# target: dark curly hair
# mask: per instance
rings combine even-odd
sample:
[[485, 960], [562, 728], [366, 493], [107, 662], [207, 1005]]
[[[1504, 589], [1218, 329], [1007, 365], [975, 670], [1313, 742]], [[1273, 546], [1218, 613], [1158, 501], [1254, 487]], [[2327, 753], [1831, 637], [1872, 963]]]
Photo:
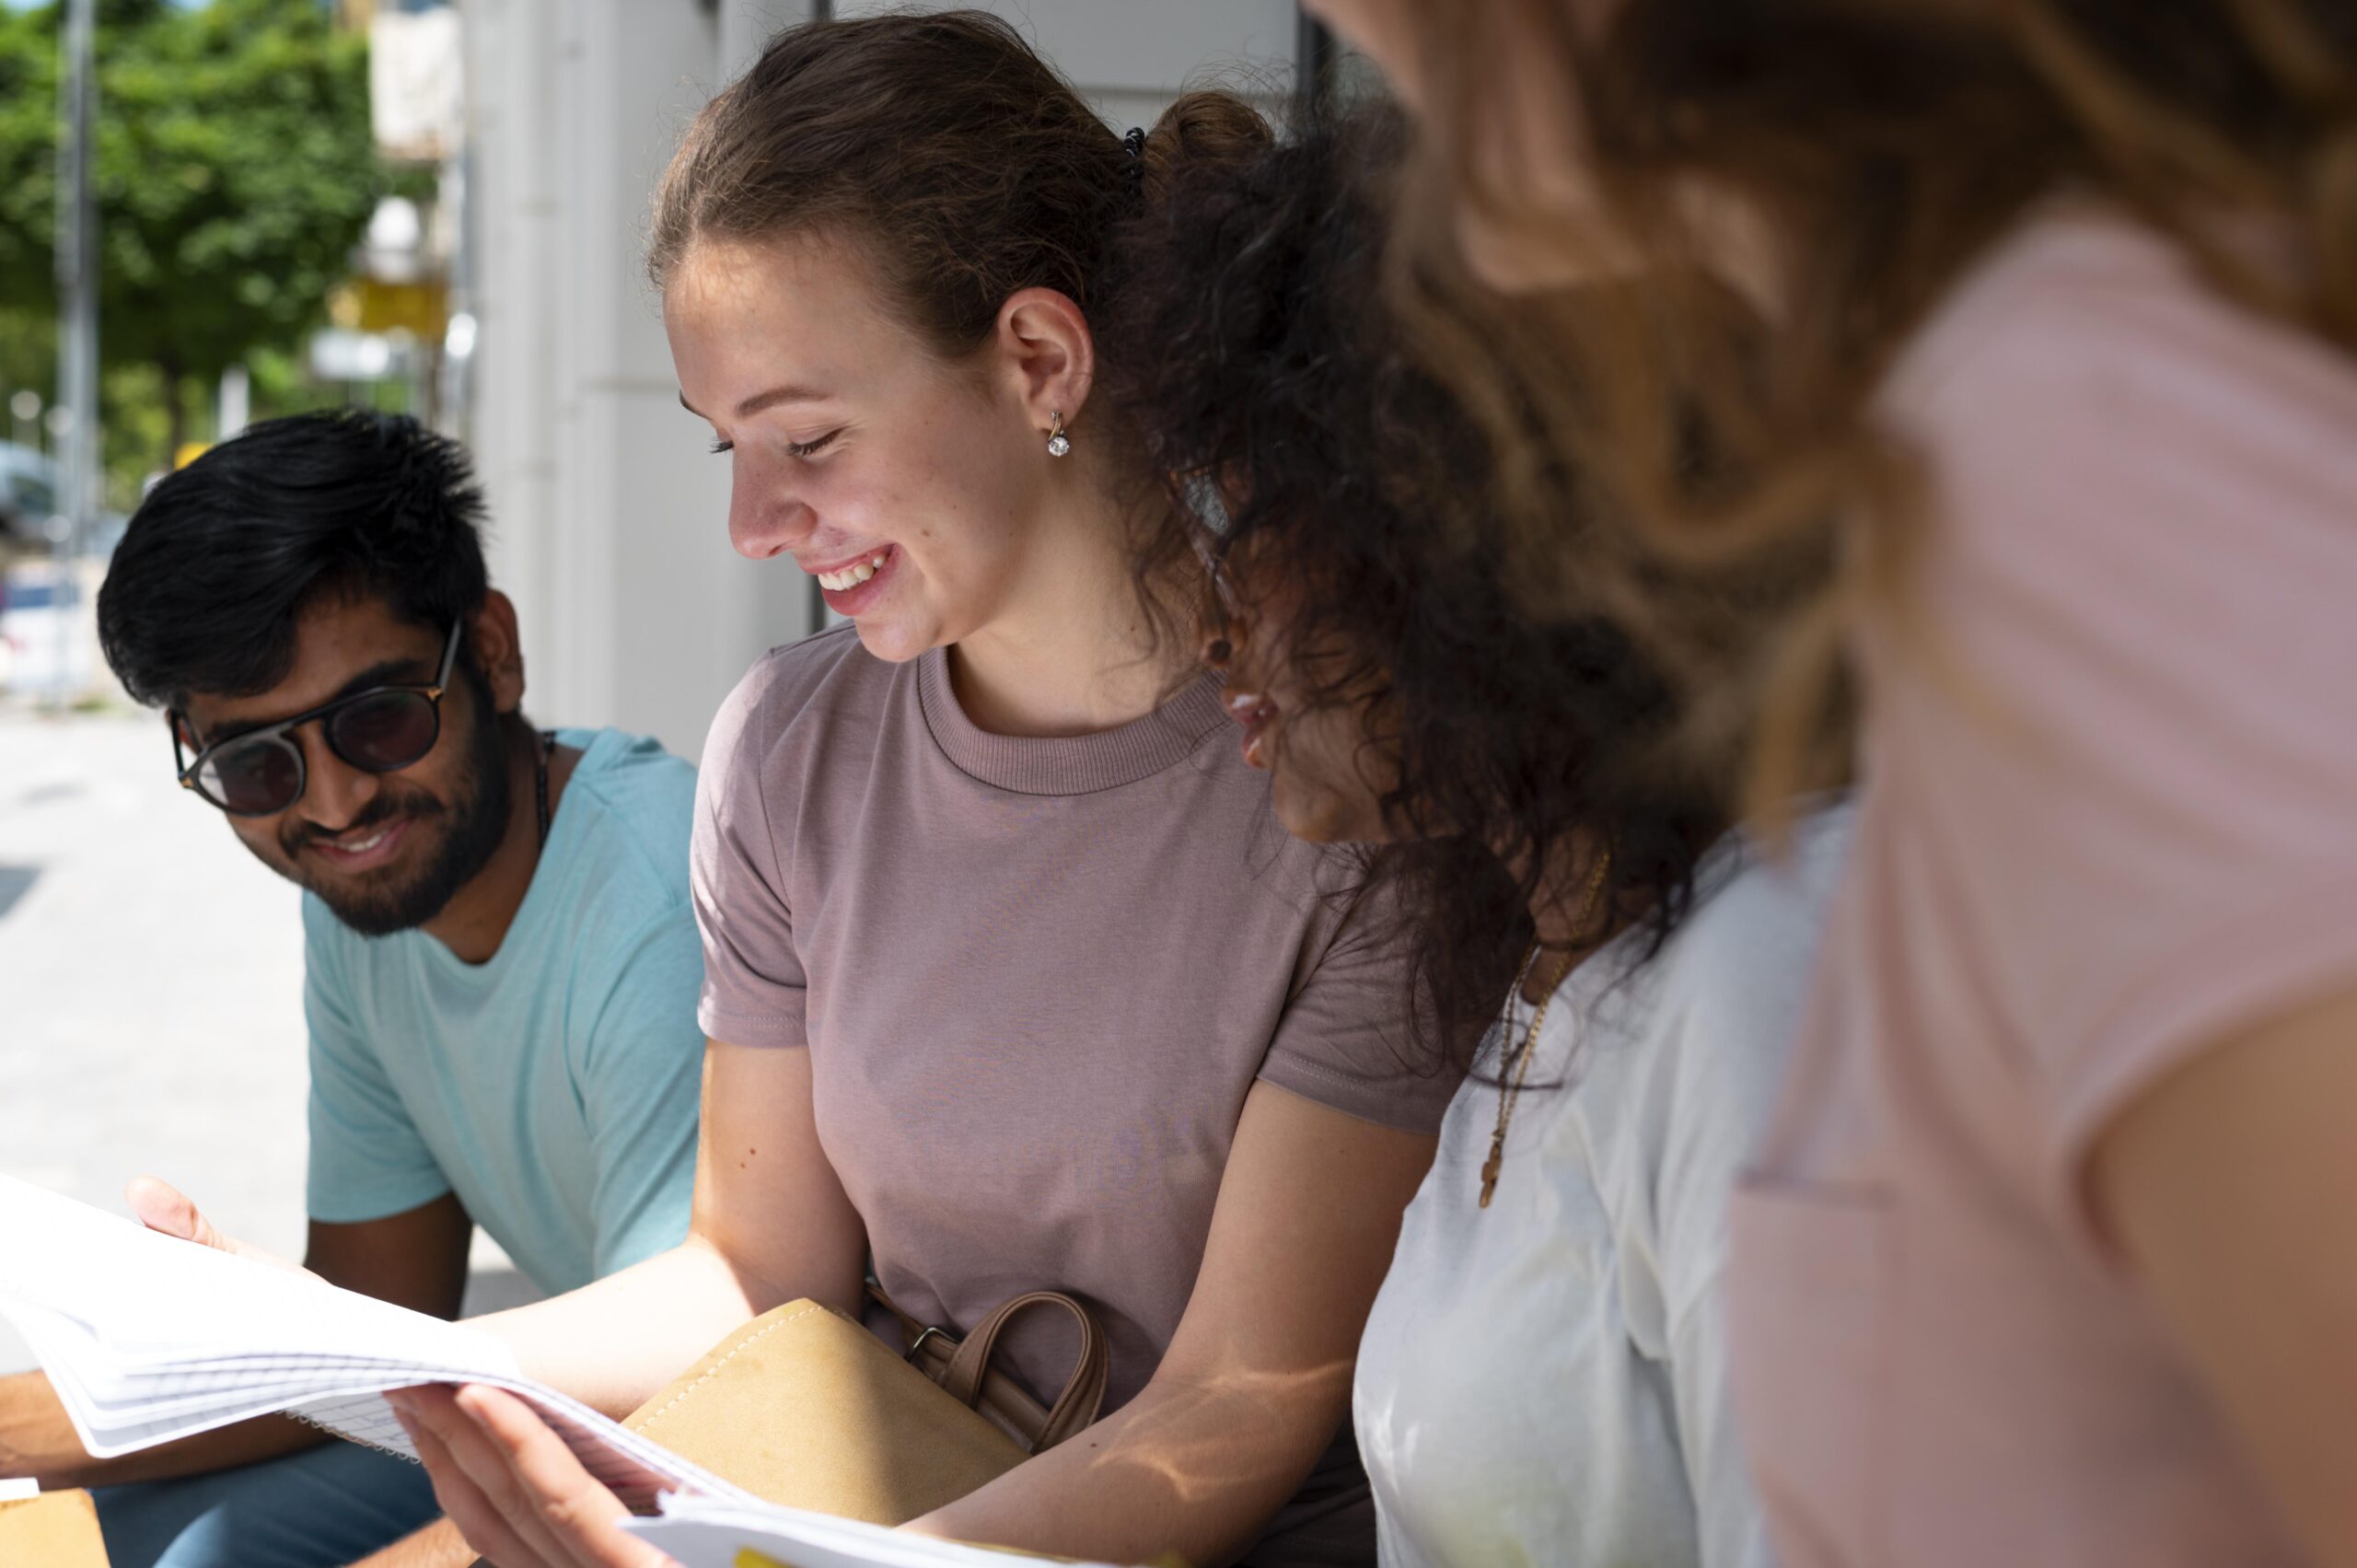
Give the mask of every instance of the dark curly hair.
[[[1692, 904], [1697, 859], [1728, 824], [1719, 790], [1675, 771], [1680, 708], [1669, 679], [1601, 613], [1533, 610], [1508, 579], [1521, 549], [1488, 502], [1491, 454], [1480, 423], [1411, 360], [1383, 306], [1381, 201], [1404, 137], [1393, 113], [1370, 108], [1341, 121], [1314, 123], [1250, 159], [1181, 175], [1125, 242], [1115, 328], [1124, 341], [1156, 345], [1152, 361], [1109, 366], [1102, 388], [1182, 504], [1139, 507], [1138, 580], [1167, 583], [1208, 539], [1200, 518], [1207, 482], [1220, 498], [1213, 549], [1237, 562], [1245, 584], [1279, 578], [1287, 587], [1286, 633], [1313, 702], [1357, 705], [1362, 737], [1397, 753], [1396, 784], [1381, 802], [1399, 841], [1368, 851], [1367, 883], [1390, 886], [1412, 926], [1411, 1012], [1435, 1059], [1458, 1061], [1504, 998], [1532, 928], [1529, 912], [1552, 849], [1584, 830], [1611, 842], [1609, 908], [1651, 928], [1654, 951]], [[1575, 552], [1596, 531], [1566, 516], [1556, 548]]]

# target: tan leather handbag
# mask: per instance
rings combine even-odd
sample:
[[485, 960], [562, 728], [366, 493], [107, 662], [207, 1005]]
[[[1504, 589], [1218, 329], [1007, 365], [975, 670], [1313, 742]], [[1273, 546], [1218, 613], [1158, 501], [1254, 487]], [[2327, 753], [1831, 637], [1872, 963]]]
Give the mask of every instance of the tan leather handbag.
[[[1016, 1297], [985, 1318], [963, 1341], [897, 1313], [909, 1349], [899, 1356], [859, 1321], [807, 1299], [788, 1303], [743, 1326], [626, 1420], [625, 1424], [771, 1502], [891, 1526], [906, 1522], [967, 1494], [1093, 1423], [1102, 1405], [1109, 1365], [1104, 1333], [1089, 1310], [1070, 1296], [1040, 1291]], [[1019, 1314], [1047, 1306], [1065, 1310], [1081, 1327], [1080, 1362], [1054, 1405], [1045, 1409], [990, 1365], [1003, 1330]]]
[[90, 1494], [83, 1490], [44, 1493], [37, 1497], [0, 1502], [0, 1564], [46, 1568], [108, 1568], [108, 1560]]

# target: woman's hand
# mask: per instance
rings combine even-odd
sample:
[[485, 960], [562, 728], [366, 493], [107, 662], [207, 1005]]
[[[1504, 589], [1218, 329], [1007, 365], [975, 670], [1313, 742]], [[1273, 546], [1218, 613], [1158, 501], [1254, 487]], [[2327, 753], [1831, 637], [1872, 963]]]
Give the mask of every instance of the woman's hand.
[[628, 1511], [615, 1495], [590, 1475], [564, 1442], [525, 1403], [500, 1390], [475, 1385], [458, 1388], [429, 1385], [386, 1395], [432, 1478], [437, 1502], [472, 1548], [501, 1568], [678, 1568], [672, 1559], [619, 1528]]

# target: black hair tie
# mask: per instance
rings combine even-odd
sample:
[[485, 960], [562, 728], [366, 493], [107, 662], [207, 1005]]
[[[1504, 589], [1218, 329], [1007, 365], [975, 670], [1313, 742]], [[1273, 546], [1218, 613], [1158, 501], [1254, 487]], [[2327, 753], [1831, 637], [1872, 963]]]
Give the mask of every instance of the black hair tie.
[[1122, 145], [1129, 160], [1126, 169], [1126, 178], [1129, 193], [1134, 198], [1142, 192], [1144, 181], [1143, 154], [1146, 139], [1145, 130], [1133, 126], [1123, 136]]

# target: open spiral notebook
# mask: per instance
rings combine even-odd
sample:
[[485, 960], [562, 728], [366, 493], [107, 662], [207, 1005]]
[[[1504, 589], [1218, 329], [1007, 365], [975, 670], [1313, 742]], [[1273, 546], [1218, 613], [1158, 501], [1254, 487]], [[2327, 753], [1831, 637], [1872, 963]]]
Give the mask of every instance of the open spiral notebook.
[[289, 1413], [341, 1436], [414, 1459], [415, 1455], [382, 1392], [428, 1383], [495, 1385], [532, 1404], [594, 1475], [640, 1515], [667, 1504], [667, 1514], [633, 1522], [648, 1539], [691, 1567], [761, 1562], [736, 1554], [750, 1547], [807, 1568], [855, 1564], [960, 1564], [1017, 1559], [768, 1504], [564, 1394], [521, 1376], [507, 1348], [485, 1333], [337, 1288], [312, 1276], [174, 1239], [26, 1182], [0, 1176], [0, 1310], [37, 1355], [89, 1454], [108, 1458], [262, 1415]]

